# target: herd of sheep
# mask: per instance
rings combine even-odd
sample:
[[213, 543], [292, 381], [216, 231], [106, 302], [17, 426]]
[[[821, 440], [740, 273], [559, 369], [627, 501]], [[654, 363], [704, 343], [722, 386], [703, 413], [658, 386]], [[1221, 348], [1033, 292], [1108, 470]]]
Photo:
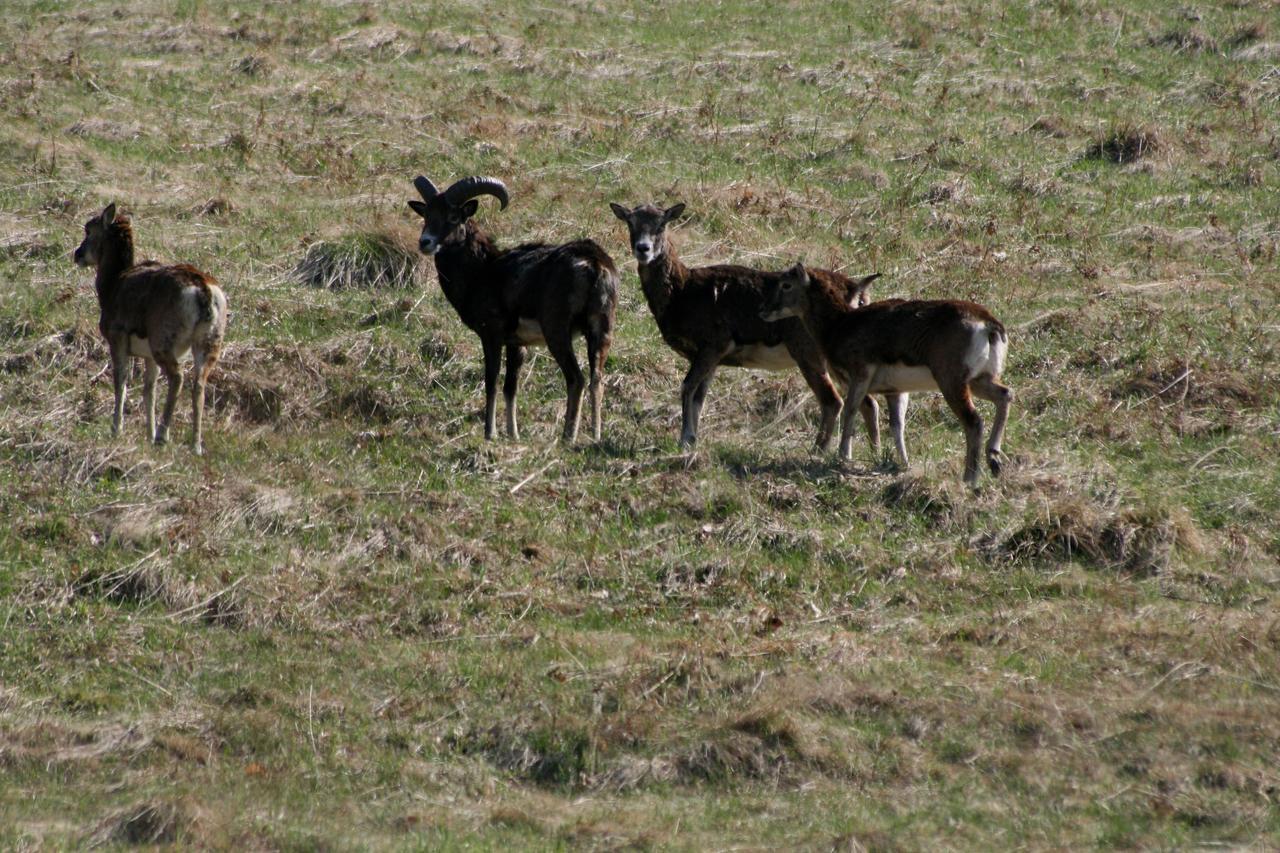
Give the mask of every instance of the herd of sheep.
[[[984, 426], [972, 398], [993, 402], [996, 416], [985, 445], [985, 459], [994, 476], [1002, 469], [1001, 441], [1013, 392], [999, 381], [1008, 345], [1005, 327], [983, 306], [959, 300], [869, 300], [874, 274], [858, 279], [800, 264], [775, 273], [738, 265], [684, 266], [667, 233], [667, 225], [681, 216], [685, 205], [625, 207], [615, 203], [609, 207], [627, 226], [643, 292], [665, 342], [690, 363], [681, 390], [681, 447], [690, 448], [696, 443], [700, 413], [716, 369], [722, 365], [772, 370], [799, 369], [822, 407], [816, 445], [827, 449], [841, 416], [840, 457], [850, 459], [856, 412], [861, 412], [873, 451], [879, 451], [878, 406], [873, 395], [885, 395], [896, 452], [907, 465], [903, 427], [910, 392], [939, 391], [964, 428], [966, 443], [964, 482], [977, 485]], [[614, 334], [619, 275], [609, 253], [589, 238], [561, 244], [526, 243], [502, 250], [474, 220], [481, 196], [493, 196], [504, 209], [510, 196], [501, 180], [467, 176], [442, 191], [421, 175], [413, 183], [421, 197], [408, 204], [424, 220], [418, 248], [434, 259], [441, 288], [465, 325], [480, 337], [484, 356], [485, 438], [495, 437], [497, 379], [505, 349], [506, 432], [518, 438], [515, 400], [527, 346], [545, 346], [564, 374], [567, 392], [563, 440], [576, 439], [583, 391], [589, 391], [593, 435], [602, 438], [602, 374]], [[205, 382], [220, 353], [227, 326], [227, 299], [211, 277], [190, 265], [135, 261], [131, 224], [112, 204], [85, 224], [84, 240], [73, 255], [77, 264], [95, 268], [100, 330], [110, 349], [114, 384], [113, 436], [120, 431], [130, 358], [145, 360], [144, 399], [149, 439], [165, 443], [183, 381], [178, 359], [192, 352], [193, 449], [201, 454]], [[169, 379], [163, 415], [155, 421], [154, 387], [159, 370]], [[573, 348], [578, 336], [586, 340], [589, 379], [585, 380]], [[833, 378], [855, 406], [844, 406]]]

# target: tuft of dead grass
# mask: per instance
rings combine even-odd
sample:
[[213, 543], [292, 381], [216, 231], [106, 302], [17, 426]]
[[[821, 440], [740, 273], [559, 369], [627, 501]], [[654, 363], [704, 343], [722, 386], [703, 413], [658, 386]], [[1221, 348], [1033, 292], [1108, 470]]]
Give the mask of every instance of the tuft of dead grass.
[[[0, 237], [0, 257], [8, 257], [29, 260], [54, 260], [64, 256], [66, 249], [55, 240], [47, 239], [37, 231], [26, 233], [12, 233]], [[0, 340], [8, 336], [0, 333]]]
[[[699, 740], [675, 758], [676, 776], [686, 783], [724, 783], [733, 779], [747, 779], [777, 784], [790, 765], [786, 753], [778, 744], [786, 738], [785, 731], [769, 733], [751, 730], [743, 731], [727, 728]], [[745, 720], [748, 729], [758, 728], [759, 720]]]
[[1181, 363], [1168, 363], [1159, 366], [1139, 368], [1135, 373], [1115, 386], [1111, 394], [1112, 398], [1138, 398], [1144, 401], [1159, 399], [1163, 401], [1178, 400], [1197, 405], [1218, 407], [1233, 403], [1240, 407], [1255, 408], [1262, 405], [1268, 390], [1249, 381], [1237, 371], [1226, 368], [1216, 368], [1211, 365], [1188, 365]]
[[191, 208], [191, 214], [198, 217], [207, 218], [215, 218], [227, 216], [235, 211], [235, 207], [230, 200], [220, 197], [213, 197]]
[[407, 288], [417, 285], [420, 256], [415, 247], [396, 234], [385, 232], [362, 232], [327, 241], [320, 241], [309, 246], [293, 271], [294, 277], [307, 286], [335, 290], [351, 288]]
[[1263, 62], [1280, 60], [1280, 42], [1261, 42], [1238, 50], [1232, 55], [1234, 59], [1253, 62], [1254, 61]]
[[1027, 126], [1025, 132], [1059, 139], [1068, 137], [1071, 133], [1069, 125], [1063, 120], [1054, 116], [1040, 116]]
[[927, 518], [932, 524], [950, 527], [963, 523], [972, 515], [971, 503], [953, 481], [941, 482], [933, 481], [922, 475], [909, 473], [896, 478], [884, 486], [880, 493], [881, 502], [888, 508], [906, 511]]
[[555, 724], [527, 725], [516, 722], [507, 722], [454, 735], [450, 745], [463, 754], [481, 755], [495, 765], [527, 781], [546, 787], [582, 788], [592, 768], [593, 743], [590, 734], [580, 726], [575, 726], [571, 720], [559, 720]]
[[171, 844], [179, 841], [186, 829], [189, 821], [183, 811], [175, 804], [164, 802], [144, 802], [120, 811], [107, 818], [90, 839], [92, 845], [119, 844], [134, 846]]
[[281, 424], [314, 419], [327, 394], [321, 357], [313, 350], [306, 347], [281, 345], [263, 346], [236, 344], [228, 348], [211, 381], [206, 405], [210, 411], [250, 424]]
[[1201, 549], [1201, 538], [1195, 524], [1184, 511], [1171, 512], [1158, 509], [1106, 509], [1079, 499], [1066, 498], [1033, 508], [1025, 522], [999, 544], [998, 550], [1005, 558], [1016, 561], [1083, 560], [1097, 567], [1123, 571], [1142, 576], [1153, 576], [1168, 573], [1176, 548], [1194, 552]]
[[932, 205], [957, 200], [963, 195], [965, 188], [963, 182], [957, 181], [953, 182], [945, 181], [931, 184], [920, 197], [921, 202]]
[[210, 394], [212, 411], [234, 410], [250, 423], [273, 423], [279, 421], [285, 408], [286, 393], [283, 385], [276, 379], [247, 370], [224, 372], [216, 387], [216, 395]]
[[1167, 48], [1178, 52], [1197, 53], [1218, 51], [1217, 41], [1197, 27], [1180, 27], [1168, 30], [1158, 35], [1151, 36], [1147, 41], [1150, 46]]
[[87, 137], [94, 137], [111, 141], [124, 141], [138, 139], [143, 133], [143, 127], [136, 123], [124, 123], [102, 118], [88, 118], [78, 120], [66, 128], [65, 133], [70, 136]]
[[1229, 48], [1241, 48], [1265, 40], [1269, 33], [1269, 29], [1265, 21], [1255, 21], [1238, 29], [1226, 43]]
[[268, 70], [270, 66], [269, 60], [261, 55], [255, 54], [250, 54], [234, 61], [231, 65], [232, 71], [252, 77], [256, 77], [262, 74]]
[[72, 581], [72, 592], [78, 596], [101, 599], [117, 605], [145, 606], [155, 603], [175, 617], [226, 627], [239, 627], [244, 624], [245, 606], [233, 584], [211, 594], [190, 580], [183, 578], [156, 559], [153, 552], [134, 563], [116, 568], [93, 567], [82, 572]]
[[402, 407], [391, 394], [384, 390], [367, 384], [362, 384], [352, 389], [339, 394], [330, 401], [327, 410], [332, 416], [339, 417], [349, 416], [368, 421], [388, 423], [398, 419], [402, 414]]
[[1156, 130], [1147, 126], [1125, 123], [1121, 123], [1113, 126], [1100, 135], [1084, 152], [1083, 158], [1101, 160], [1118, 164], [1132, 163], [1163, 150], [1165, 146], [1163, 138]]

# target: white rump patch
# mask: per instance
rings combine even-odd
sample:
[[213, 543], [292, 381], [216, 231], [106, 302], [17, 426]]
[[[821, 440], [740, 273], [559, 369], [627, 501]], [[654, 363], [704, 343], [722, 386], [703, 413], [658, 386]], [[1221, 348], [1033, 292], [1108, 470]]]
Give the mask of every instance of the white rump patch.
[[999, 376], [1002, 370], [1006, 346], [999, 338], [993, 347], [991, 341], [991, 331], [985, 323], [965, 321], [964, 325], [971, 333], [970, 342], [963, 355], [962, 362], [966, 370], [966, 378], [971, 379], [984, 374]]
[[1007, 349], [1007, 339], [1003, 337], [996, 337], [994, 344], [991, 345], [991, 356], [989, 360], [990, 368], [990, 372], [993, 376], [998, 377], [1002, 374], [1004, 366]]
[[200, 324], [201, 312], [201, 300], [202, 294], [200, 289], [196, 287], [186, 287], [182, 292], [180, 304], [182, 313], [182, 329], [191, 330]]
[[517, 343], [521, 345], [545, 345], [545, 339], [540, 324], [536, 320], [525, 318], [520, 318], [514, 336]]

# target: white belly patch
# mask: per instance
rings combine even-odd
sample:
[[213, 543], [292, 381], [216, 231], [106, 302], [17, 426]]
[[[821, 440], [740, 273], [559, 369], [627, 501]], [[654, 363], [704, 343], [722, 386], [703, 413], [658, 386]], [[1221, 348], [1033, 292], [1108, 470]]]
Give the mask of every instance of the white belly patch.
[[790, 369], [795, 366], [795, 362], [785, 344], [770, 346], [759, 344], [743, 346], [734, 352], [726, 359], [726, 363], [753, 369], [760, 369], [772, 371], [781, 371]]
[[151, 349], [149, 345], [148, 339], [130, 335], [129, 340], [129, 352], [131, 356], [150, 359], [153, 357]]
[[517, 343], [524, 345], [545, 345], [545, 339], [540, 324], [534, 319], [520, 318], [514, 336]]
[[907, 366], [900, 363], [877, 366], [870, 388], [871, 393], [896, 391], [901, 392], [936, 391], [938, 387], [930, 369], [924, 366]]

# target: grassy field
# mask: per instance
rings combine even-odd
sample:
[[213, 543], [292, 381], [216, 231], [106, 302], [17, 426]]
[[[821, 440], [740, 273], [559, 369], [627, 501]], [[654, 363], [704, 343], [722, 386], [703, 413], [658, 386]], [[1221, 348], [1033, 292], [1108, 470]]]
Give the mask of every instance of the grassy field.
[[[0, 848], [170, 843], [255, 849], [538, 847], [952, 849], [1280, 846], [1280, 127], [1280, 29], [1273, 0], [1202, 4], [929, 0], [876, 3], [481, 3], [9, 2], [0, 7], [0, 609]], [[859, 445], [849, 465], [810, 451], [818, 409], [799, 376], [723, 369], [713, 386], [696, 454], [676, 452], [682, 362], [660, 342], [609, 201], [689, 204], [678, 238], [686, 262], [813, 263], [883, 276], [878, 296], [964, 297], [986, 304], [1011, 329], [1007, 381], [1017, 392], [1004, 478], [961, 488], [962, 435], [937, 395], [916, 395], [908, 421], [909, 471]], [[404, 205], [420, 172], [441, 183], [479, 172], [508, 181], [510, 209], [484, 202], [478, 219], [501, 241], [592, 236], [624, 272], [601, 444], [557, 445], [564, 384], [545, 351], [532, 360], [522, 396], [523, 441], [482, 442], [481, 350], [412, 254], [418, 221]], [[110, 439], [110, 379], [90, 276], [69, 262], [84, 220], [113, 199], [133, 216], [141, 256], [194, 262], [219, 278], [232, 305], [229, 347], [212, 380], [203, 459], [190, 455], [185, 395], [170, 447], [145, 446], [137, 381], [120, 440]]]

